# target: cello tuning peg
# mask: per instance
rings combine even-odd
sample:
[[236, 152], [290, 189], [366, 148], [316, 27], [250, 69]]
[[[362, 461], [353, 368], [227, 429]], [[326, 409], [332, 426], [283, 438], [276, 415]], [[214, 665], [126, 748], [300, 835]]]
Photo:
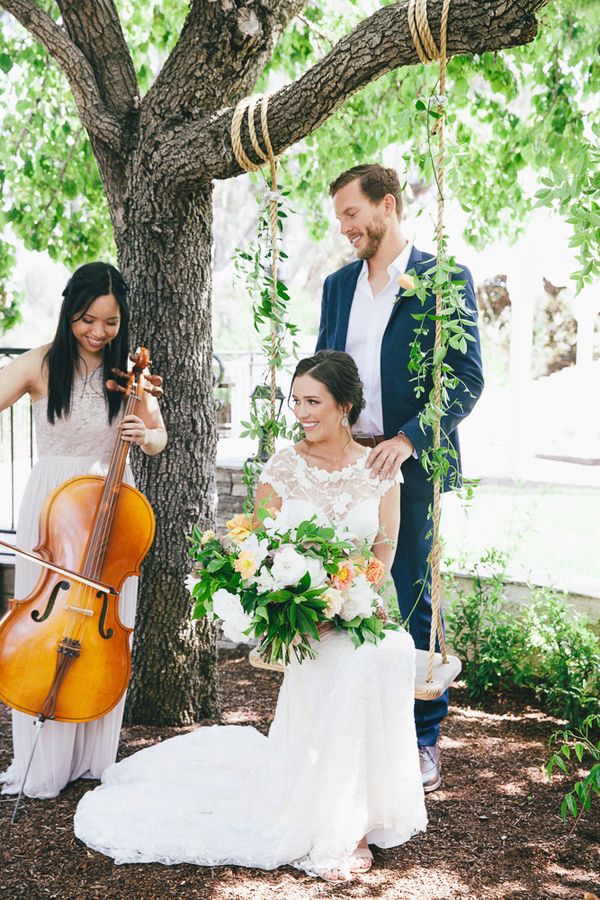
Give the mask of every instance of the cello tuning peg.
[[106, 388], [110, 391], [114, 391], [123, 393], [127, 393], [127, 389], [118, 384], [115, 380], [109, 379], [106, 383]]
[[153, 375], [151, 374], [146, 376], [146, 378], [153, 386], [160, 387], [163, 383], [163, 378], [159, 375]]
[[149, 393], [153, 396], [157, 398], [161, 398], [164, 394], [162, 387], [158, 386], [154, 386], [150, 387], [145, 387], [144, 390]]
[[115, 368], [111, 369], [112, 374], [113, 374], [120, 378], [129, 378], [128, 373], [124, 372], [119, 369]]

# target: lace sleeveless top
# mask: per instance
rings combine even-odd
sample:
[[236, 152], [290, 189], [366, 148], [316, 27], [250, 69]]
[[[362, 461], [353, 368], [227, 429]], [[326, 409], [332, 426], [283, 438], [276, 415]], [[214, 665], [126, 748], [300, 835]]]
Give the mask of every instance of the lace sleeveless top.
[[260, 482], [269, 484], [282, 501], [281, 515], [290, 515], [294, 519], [309, 518], [317, 509], [336, 527], [348, 529], [350, 533], [360, 539], [373, 540], [378, 532], [380, 500], [394, 485], [403, 481], [401, 470], [394, 480], [382, 480], [371, 475], [365, 464], [370, 452], [368, 448], [357, 461], [337, 471], [331, 472], [309, 464], [292, 445], [278, 452], [267, 462], [260, 476]]
[[74, 377], [70, 415], [56, 418], [53, 425], [47, 420], [47, 396], [32, 403], [35, 426], [38, 457], [89, 457], [104, 463], [109, 461], [117, 437], [117, 428], [121, 415], [117, 416], [110, 426], [108, 420], [108, 410], [102, 383], [103, 370], [101, 366], [85, 377]]

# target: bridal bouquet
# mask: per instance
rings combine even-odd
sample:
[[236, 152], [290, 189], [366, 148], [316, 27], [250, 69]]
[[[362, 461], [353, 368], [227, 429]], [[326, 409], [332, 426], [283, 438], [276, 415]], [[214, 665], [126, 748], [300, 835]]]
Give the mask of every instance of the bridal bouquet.
[[256, 638], [260, 640], [258, 653], [268, 663], [289, 663], [291, 650], [300, 662], [306, 657], [314, 658], [315, 652], [311, 639], [320, 640], [319, 626], [328, 624], [345, 633], [358, 646], [368, 640], [375, 642], [384, 637], [386, 629], [395, 629], [374, 587], [384, 573], [384, 567], [367, 546], [361, 546], [337, 529], [317, 510], [305, 503], [295, 516], [264, 510], [259, 511], [257, 524], [244, 515], [235, 516], [227, 525], [227, 535], [220, 539], [213, 531], [192, 530], [190, 553], [196, 564], [195, 572], [185, 580], [194, 600], [193, 618], [221, 619], [224, 635], [234, 641]]

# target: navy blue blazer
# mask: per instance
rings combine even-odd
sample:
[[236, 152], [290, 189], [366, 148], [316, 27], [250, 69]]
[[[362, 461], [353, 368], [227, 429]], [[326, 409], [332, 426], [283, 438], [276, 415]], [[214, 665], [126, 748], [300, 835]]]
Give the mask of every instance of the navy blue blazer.
[[[430, 428], [421, 429], [418, 418], [428, 399], [432, 386], [431, 373], [424, 382], [425, 392], [417, 399], [412, 373], [408, 369], [410, 346], [421, 323], [412, 316], [435, 306], [435, 298], [432, 294], [424, 306], [416, 296], [404, 297], [401, 290], [383, 335], [381, 350], [381, 373], [384, 437], [391, 438], [401, 431], [410, 438], [419, 456], [433, 442]], [[445, 491], [460, 479], [460, 452], [457, 426], [471, 412], [484, 386], [479, 335], [476, 324], [477, 312], [472, 276], [466, 267], [461, 267], [461, 271], [452, 277], [466, 282], [464, 287], [466, 304], [472, 316], [473, 326], [469, 331], [476, 340], [467, 342], [467, 353], [449, 347], [446, 358], [459, 379], [458, 387], [449, 391], [447, 413], [442, 420], [442, 441], [455, 447], [459, 459], [452, 465], [444, 484]], [[343, 267], [326, 278], [324, 283], [319, 333], [316, 349], [345, 350], [350, 312], [355, 288], [364, 261], [358, 260]], [[420, 462], [411, 457], [402, 466], [405, 496], [424, 498], [432, 495], [432, 486]], [[424, 274], [435, 262], [435, 258], [413, 247], [407, 266], [407, 273]], [[422, 349], [432, 348], [434, 340], [434, 323], [425, 323], [427, 333], [420, 336]]]

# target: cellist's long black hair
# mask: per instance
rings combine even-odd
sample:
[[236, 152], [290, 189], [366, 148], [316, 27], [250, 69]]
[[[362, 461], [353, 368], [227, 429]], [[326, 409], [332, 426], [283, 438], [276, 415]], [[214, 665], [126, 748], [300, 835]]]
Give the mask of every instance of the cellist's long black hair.
[[[120, 313], [120, 326], [117, 336], [103, 349], [103, 383], [112, 376], [111, 369], [116, 368], [127, 371], [129, 309], [127, 301], [128, 286], [118, 270], [112, 265], [102, 262], [95, 262], [83, 265], [76, 270], [65, 287], [56, 333], [53, 341], [44, 361], [48, 368], [48, 392], [47, 413], [48, 421], [53, 425], [56, 417], [69, 417], [74, 377], [79, 365], [79, 355], [77, 342], [72, 332], [72, 323], [83, 317], [91, 304], [97, 297], [112, 294], [116, 299]], [[108, 421], [112, 422], [121, 407], [122, 395], [116, 392], [107, 392], [104, 387], [108, 411]]]

